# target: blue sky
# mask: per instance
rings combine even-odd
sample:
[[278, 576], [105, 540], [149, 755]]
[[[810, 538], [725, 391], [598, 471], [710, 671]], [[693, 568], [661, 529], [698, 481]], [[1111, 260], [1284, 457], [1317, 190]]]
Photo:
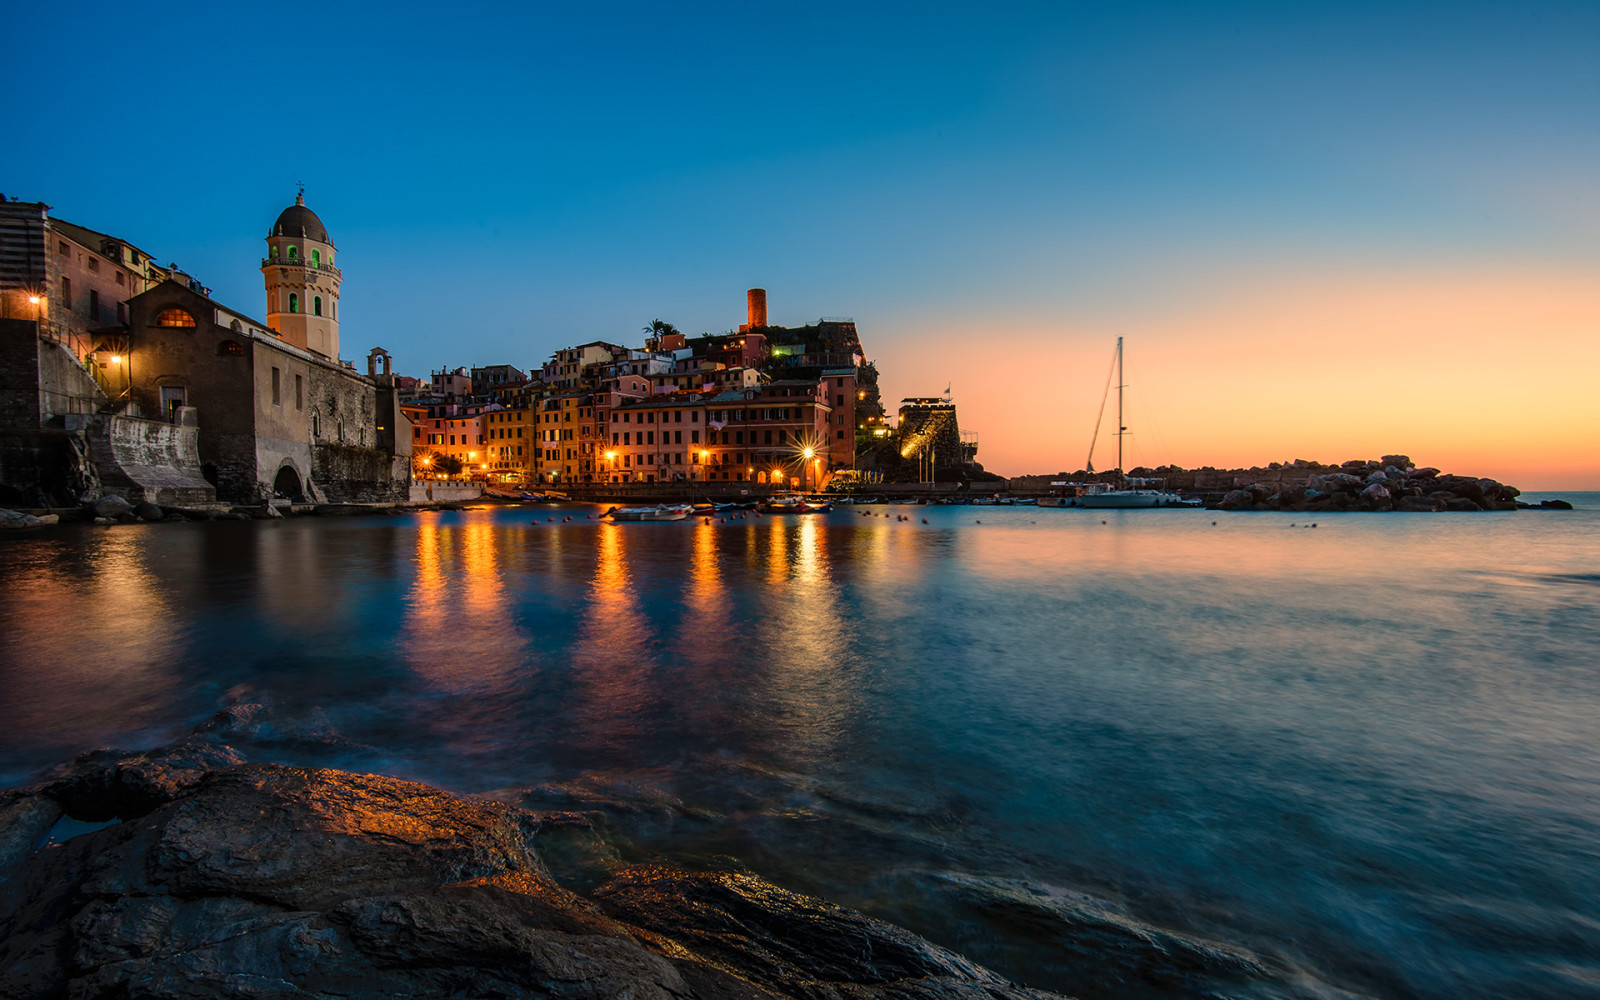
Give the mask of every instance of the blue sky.
[[[0, 156], [0, 192], [51, 203], [60, 217], [120, 235], [202, 277], [221, 301], [261, 314], [260, 239], [300, 182], [341, 250], [344, 354], [383, 344], [407, 373], [460, 364], [536, 364], [559, 346], [599, 338], [630, 341], [655, 316], [691, 332], [728, 330], [742, 321], [744, 288], [767, 287], [773, 322], [796, 325], [827, 315], [853, 315], [893, 398], [955, 388], [965, 424], [987, 435], [984, 453], [1015, 474], [1036, 458], [1053, 469], [1077, 462], [1115, 334], [1135, 336], [1152, 382], [1170, 345], [1195, 349], [1236, 321], [1270, 343], [1262, 298], [1338, 274], [1326, 297], [1405, 276], [1481, 288], [1485, 275], [1554, 275], [1576, 311], [1541, 335], [1568, 368], [1587, 362], [1596, 318], [1581, 290], [1600, 257], [1600, 4], [1261, 4], [353, 5], [296, 8], [240, 5], [30, 7], [9, 12], [4, 84], [21, 116]], [[1059, 371], [1049, 391], [1018, 407], [1003, 368], [974, 363], [967, 344]], [[1206, 441], [1245, 442], [1266, 462], [1279, 442], [1218, 424], [1165, 457], [1186, 464], [1222, 459]], [[1070, 449], [1032, 437], [1041, 419], [1070, 424]], [[1325, 439], [1355, 451], [1370, 445], [1355, 432]], [[1308, 291], [1307, 315], [1330, 306]]]

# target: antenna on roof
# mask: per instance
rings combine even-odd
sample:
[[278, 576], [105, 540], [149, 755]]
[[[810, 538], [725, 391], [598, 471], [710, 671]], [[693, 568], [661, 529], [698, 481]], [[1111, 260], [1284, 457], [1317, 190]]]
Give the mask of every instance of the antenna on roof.
[[297, 181], [298, 190], [296, 204], [300, 206], [304, 206], [304, 188], [305, 186], [303, 181]]

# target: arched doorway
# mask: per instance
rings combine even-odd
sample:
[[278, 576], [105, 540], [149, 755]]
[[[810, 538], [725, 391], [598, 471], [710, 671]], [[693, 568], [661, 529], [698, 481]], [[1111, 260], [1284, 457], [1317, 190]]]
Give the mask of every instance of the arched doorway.
[[284, 465], [278, 472], [273, 485], [275, 496], [286, 498], [294, 502], [304, 502], [304, 496], [300, 477], [292, 466]]

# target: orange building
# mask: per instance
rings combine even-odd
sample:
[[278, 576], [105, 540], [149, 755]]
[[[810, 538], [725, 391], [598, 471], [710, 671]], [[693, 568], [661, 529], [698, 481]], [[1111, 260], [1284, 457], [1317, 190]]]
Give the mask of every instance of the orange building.
[[835, 466], [829, 445], [832, 411], [825, 384], [804, 380], [785, 380], [758, 387], [703, 396], [692, 393], [655, 396], [621, 402], [608, 413], [601, 473], [610, 482], [658, 482], [681, 481], [778, 483], [790, 487], [821, 487]]

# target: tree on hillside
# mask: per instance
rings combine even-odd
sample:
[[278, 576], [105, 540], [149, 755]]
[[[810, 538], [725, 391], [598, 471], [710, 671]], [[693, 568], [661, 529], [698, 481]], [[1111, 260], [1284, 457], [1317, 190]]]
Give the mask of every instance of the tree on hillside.
[[656, 317], [644, 327], [642, 332], [649, 338], [659, 340], [679, 332], [675, 326]]

